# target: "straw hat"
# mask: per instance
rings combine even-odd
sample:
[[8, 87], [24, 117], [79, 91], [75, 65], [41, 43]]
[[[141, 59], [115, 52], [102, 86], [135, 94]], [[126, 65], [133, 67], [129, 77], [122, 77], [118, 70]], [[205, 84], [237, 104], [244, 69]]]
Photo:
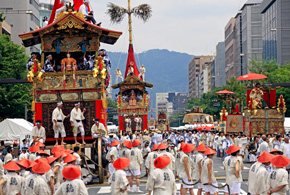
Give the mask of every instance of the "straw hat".
[[111, 146], [116, 146], [120, 144], [120, 142], [116, 140], [114, 140], [111, 144]]
[[73, 180], [79, 178], [81, 174], [81, 171], [79, 167], [74, 165], [68, 165], [64, 167], [62, 171], [62, 173], [63, 177], [69, 180]]
[[39, 141], [36, 145], [36, 146], [41, 147], [45, 147], [45, 144], [44, 144], [40, 142]]
[[123, 157], [122, 158], [118, 158], [115, 162], [114, 160], [113, 167], [116, 169], [123, 169], [127, 168], [130, 164], [130, 159]]
[[183, 148], [182, 149], [183, 152], [185, 153], [189, 153], [193, 151], [195, 147], [193, 144], [185, 144]]
[[141, 143], [141, 139], [135, 139], [133, 142], [132, 146], [135, 147], [136, 147]]
[[157, 157], [154, 161], [154, 166], [157, 168], [162, 169], [166, 167], [170, 164], [170, 157], [166, 156], [161, 156]]
[[3, 165], [3, 168], [9, 171], [19, 171], [20, 169], [20, 167], [13, 161], [8, 162], [7, 164]]
[[43, 162], [48, 164], [48, 162], [46, 158], [39, 158], [37, 159], [33, 162], [40, 163], [38, 162]]
[[70, 163], [76, 160], [77, 158], [78, 160], [78, 157], [74, 155], [70, 154], [68, 154], [65, 159], [64, 162], [65, 163]]
[[161, 145], [158, 145], [157, 149], [160, 150], [167, 149], [168, 147], [169, 146], [163, 143], [159, 144]]
[[196, 149], [196, 151], [201, 152], [205, 152], [207, 148], [204, 144], [200, 144]]
[[57, 161], [57, 158], [53, 157], [47, 157], [48, 164], [52, 164], [56, 159]]
[[270, 162], [271, 162], [271, 164], [277, 167], [282, 168], [288, 166], [290, 162], [289, 158], [285, 156], [281, 155], [276, 155], [278, 156], [273, 157]]
[[281, 155], [283, 155], [283, 152], [282, 151], [275, 148], [271, 151], [270, 150], [270, 154], [272, 154], [276, 152], [277, 152]]
[[47, 172], [51, 169], [51, 166], [43, 161], [41, 159], [37, 164], [32, 167], [32, 170], [34, 173], [43, 174]]
[[258, 161], [258, 162], [263, 163], [267, 163], [271, 161], [271, 159], [275, 156], [265, 151], [259, 156]]
[[33, 153], [37, 152], [40, 148], [38, 146], [34, 145], [32, 146], [27, 150]]
[[26, 169], [30, 168], [35, 165], [37, 164], [37, 163], [28, 159], [23, 159], [17, 162], [16, 163], [21, 166], [25, 168]]
[[129, 141], [123, 141], [123, 145], [128, 148], [132, 148], [132, 143]]
[[51, 152], [51, 154], [54, 154], [56, 152], [60, 152], [65, 151], [65, 148], [63, 146], [59, 145], [55, 146], [54, 146]]
[[154, 144], [152, 150], [153, 151], [155, 151], [158, 147], [158, 145], [156, 144]]
[[217, 152], [210, 148], [206, 148], [208, 149], [204, 152], [204, 155], [210, 155], [218, 153]]
[[53, 157], [55, 157], [57, 159], [63, 156], [64, 152], [55, 152]]
[[242, 149], [243, 148], [235, 145], [231, 145], [227, 151], [226, 152], [227, 154], [231, 154], [238, 151]]

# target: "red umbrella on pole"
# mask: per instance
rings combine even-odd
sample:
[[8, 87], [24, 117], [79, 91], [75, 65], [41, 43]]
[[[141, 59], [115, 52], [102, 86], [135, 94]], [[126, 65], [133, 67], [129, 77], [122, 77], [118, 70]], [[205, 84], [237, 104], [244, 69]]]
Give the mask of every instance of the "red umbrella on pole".
[[226, 88], [225, 90], [217, 92], [215, 93], [218, 94], [236, 94], [234, 92], [228, 91]]
[[237, 80], [257, 80], [269, 78], [266, 76], [261, 74], [253, 73], [251, 71], [251, 73], [238, 77]]

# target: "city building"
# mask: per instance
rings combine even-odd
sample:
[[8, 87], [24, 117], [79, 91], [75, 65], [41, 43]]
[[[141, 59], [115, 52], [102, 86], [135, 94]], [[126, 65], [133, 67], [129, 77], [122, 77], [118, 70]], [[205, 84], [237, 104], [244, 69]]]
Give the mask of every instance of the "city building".
[[213, 56], [194, 56], [194, 57], [190, 62], [188, 68], [189, 86], [189, 98], [194, 98], [198, 97], [199, 91], [199, 74], [205, 66], [202, 66], [206, 63], [208, 63], [212, 60]]
[[228, 80], [232, 77], [235, 76], [236, 76], [237, 72], [236, 59], [236, 45], [235, 28], [236, 18], [231, 18], [225, 27], [225, 69], [225, 79]]
[[39, 7], [39, 15], [40, 27], [43, 27], [43, 18], [46, 16], [49, 21], [49, 19], [52, 12], [53, 6], [54, 5], [47, 3], [43, 3], [42, 0], [40, 0]]
[[225, 75], [225, 67], [226, 69], [225, 62], [225, 43], [223, 42], [219, 42], [216, 47], [215, 67], [215, 87], [222, 87], [226, 84]]
[[203, 94], [208, 92], [208, 71], [207, 67], [210, 62], [205, 62], [207, 63], [204, 63], [201, 71], [199, 75], [199, 88], [197, 97], [200, 98], [202, 95]]
[[275, 59], [278, 64], [284, 64], [290, 62], [290, 0], [265, 0], [261, 3], [262, 25], [262, 33], [263, 55], [263, 60], [270, 59]]
[[[18, 36], [19, 34], [24, 33], [35, 30], [38, 25], [39, 27], [39, 1], [37, 0], [1, 0], [0, 7], [0, 12], [4, 12], [4, 14], [6, 17], [5, 21], [11, 26], [11, 40], [15, 43], [21, 45], [21, 40]], [[26, 53], [33, 52], [38, 52], [40, 51], [40, 47], [33, 46], [27, 49], [26, 48]]]
[[1, 22], [0, 23], [0, 34], [5, 34], [9, 36], [11, 36], [11, 26], [5, 21]]
[[235, 60], [236, 77], [237, 77], [241, 76], [242, 70], [243, 66], [242, 68], [243, 60], [243, 56], [241, 55], [243, 50], [242, 32], [242, 13], [240, 12], [238, 12], [235, 17], [235, 27], [234, 32], [236, 41], [235, 44], [235, 51], [236, 49], [235, 56]]
[[162, 111], [166, 113], [168, 118], [181, 110], [186, 108], [186, 106], [188, 98], [188, 93], [184, 92], [170, 92], [166, 93], [156, 93], [156, 115], [157, 117], [158, 113]]
[[214, 90], [214, 86], [213, 88], [211, 82], [212, 84], [212, 80], [211, 75], [212, 77], [211, 68], [211, 63], [213, 62], [209, 62], [209, 63], [207, 67], [208, 78], [207, 83], [208, 81], [208, 92], [212, 92], [210, 91]]
[[215, 58], [213, 58], [209, 64], [211, 70], [210, 73], [211, 73], [209, 77], [210, 81], [210, 85], [208, 86], [211, 86], [211, 90], [212, 92], [215, 88]]
[[240, 76], [249, 73], [248, 66], [249, 66], [252, 59], [254, 60], [261, 61], [262, 59], [262, 22], [261, 7], [260, 7], [262, 0], [249, 0], [242, 6], [241, 11], [241, 26], [238, 27], [241, 32], [241, 37], [240, 41], [242, 41], [242, 48], [241, 53], [239, 53], [242, 59], [243, 60], [237, 59], [236, 59], [241, 65], [241, 67], [237, 69], [237, 76]]

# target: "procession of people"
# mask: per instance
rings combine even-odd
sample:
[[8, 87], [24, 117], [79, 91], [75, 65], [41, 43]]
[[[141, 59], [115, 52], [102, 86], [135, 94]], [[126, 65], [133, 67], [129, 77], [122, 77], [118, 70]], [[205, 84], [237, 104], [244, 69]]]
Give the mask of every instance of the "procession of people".
[[[131, 193], [144, 193], [140, 187], [140, 179], [147, 177], [146, 190], [149, 194], [177, 194], [177, 184], [180, 183], [180, 195], [194, 194], [194, 189], [198, 189], [198, 195], [204, 194], [218, 194], [219, 183], [215, 175], [214, 158], [222, 162], [225, 173], [226, 184], [223, 190], [225, 195], [231, 194], [238, 195], [241, 191], [241, 185], [243, 181], [244, 163], [251, 163], [248, 180], [248, 193], [253, 195], [274, 194], [286, 194], [289, 185], [290, 153], [289, 136], [275, 133], [265, 135], [260, 133], [251, 139], [240, 132], [225, 133], [214, 130], [199, 130], [195, 129], [173, 130], [161, 132], [160, 130], [142, 130], [139, 123], [143, 123], [140, 116], [135, 115], [136, 129], [132, 128], [130, 123], [123, 133], [108, 134], [105, 127], [98, 118], [94, 119], [94, 123], [91, 129], [92, 140], [101, 138], [105, 152], [105, 158], [107, 162], [103, 164], [103, 168], [107, 170], [107, 176], [111, 191], [115, 195]], [[41, 121], [37, 121], [32, 133], [33, 140], [30, 145], [23, 141], [24, 145], [21, 149], [19, 156], [13, 156], [14, 152], [12, 147], [7, 147], [5, 156], [0, 161], [0, 194], [48, 194], [89, 194], [86, 185], [93, 182], [92, 168], [86, 167], [81, 155], [82, 151], [79, 146], [76, 137], [81, 132], [83, 144], [86, 144], [83, 137], [84, 128], [82, 122], [85, 109], [80, 109], [80, 104], [76, 103], [70, 115], [65, 116], [62, 112], [62, 102], [59, 102], [53, 112], [52, 117], [53, 127], [56, 143], [49, 154], [45, 148], [45, 129], [41, 125]], [[64, 139], [66, 135], [63, 122], [67, 118], [69, 118], [75, 138], [76, 145], [73, 150], [65, 149]], [[56, 140], [61, 133], [61, 146]], [[144, 176], [141, 172], [145, 169]], [[136, 187], [133, 187], [135, 181]]]

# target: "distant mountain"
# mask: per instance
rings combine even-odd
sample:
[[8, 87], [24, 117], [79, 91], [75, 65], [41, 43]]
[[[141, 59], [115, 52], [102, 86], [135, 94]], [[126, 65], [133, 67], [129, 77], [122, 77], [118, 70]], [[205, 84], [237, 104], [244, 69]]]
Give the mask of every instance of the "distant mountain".
[[[135, 52], [135, 57], [138, 68], [143, 64], [145, 66], [146, 70], [145, 76], [146, 82], [152, 83], [154, 84], [153, 91], [153, 102], [152, 106], [155, 107], [155, 94], [158, 92], [188, 92], [188, 65], [193, 56], [188, 54], [171, 51], [164, 49], [153, 49], [137, 54]], [[112, 64], [111, 72], [110, 73], [112, 77], [112, 83], [115, 84], [115, 76], [114, 72], [117, 68], [119, 63], [119, 67], [123, 75], [125, 74], [125, 70], [127, 59], [127, 53], [115, 52], [107, 52], [111, 60]], [[113, 91], [113, 93], [117, 93], [117, 91]], [[151, 92], [149, 89], [149, 93]]]

